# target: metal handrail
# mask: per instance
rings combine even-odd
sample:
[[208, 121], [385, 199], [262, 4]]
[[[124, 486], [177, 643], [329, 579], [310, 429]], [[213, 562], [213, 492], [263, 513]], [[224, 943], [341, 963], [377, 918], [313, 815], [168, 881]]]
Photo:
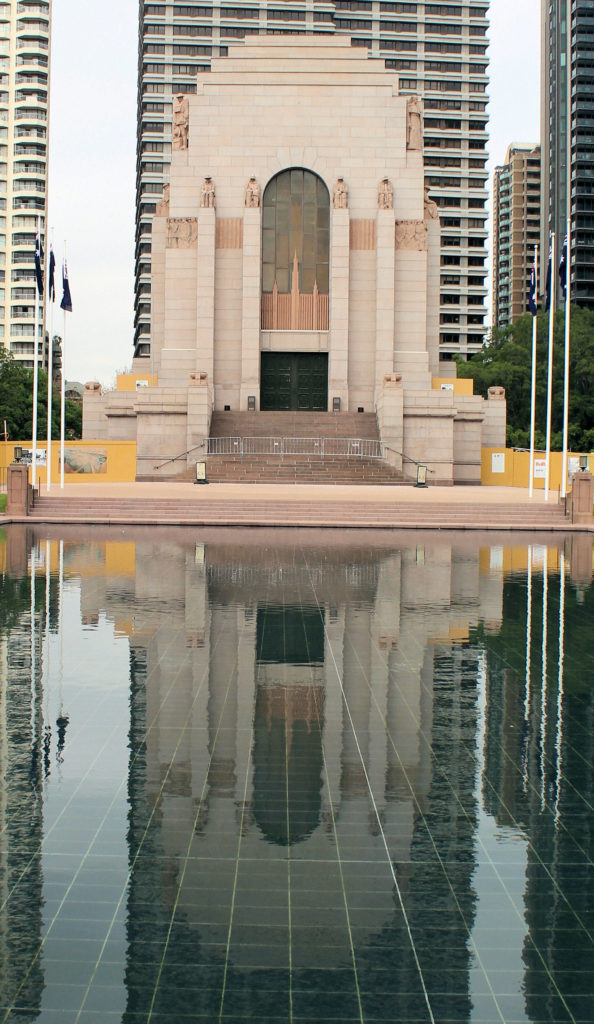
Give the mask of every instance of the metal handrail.
[[172, 462], [178, 461], [178, 460], [186, 457], [189, 453], [200, 449], [204, 447], [205, 442], [203, 440], [199, 445], [194, 446], [182, 453], [176, 456], [170, 458], [166, 460], [162, 463], [153, 467], [155, 469], [159, 469], [168, 464]]
[[383, 446], [380, 440], [359, 438], [323, 438], [258, 436], [246, 437], [225, 437], [209, 437], [206, 442], [206, 454], [210, 456], [221, 456], [230, 455], [240, 457], [259, 455], [282, 457], [304, 455], [313, 455], [321, 458], [328, 457], [351, 457], [379, 459], [383, 457]]
[[384, 443], [383, 445], [384, 449], [391, 451], [400, 456], [404, 460], [412, 463], [417, 466], [422, 465], [426, 466], [428, 473], [433, 473], [434, 475], [436, 471], [428, 467], [426, 463], [422, 463], [393, 448], [393, 447]]

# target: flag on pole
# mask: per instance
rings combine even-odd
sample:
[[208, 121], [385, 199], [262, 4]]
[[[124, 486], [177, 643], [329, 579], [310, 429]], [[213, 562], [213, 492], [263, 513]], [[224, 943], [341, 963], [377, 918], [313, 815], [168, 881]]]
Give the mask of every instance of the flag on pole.
[[64, 260], [62, 269], [63, 287], [63, 295], [60, 306], [64, 311], [72, 312], [72, 302], [68, 277], [68, 272], [66, 260]]
[[536, 255], [535, 251], [535, 256], [531, 271], [528, 306], [528, 310], [533, 316], [537, 316], [537, 289], [536, 282], [537, 278]]
[[50, 245], [49, 267], [48, 276], [48, 297], [51, 302], [55, 302], [55, 258], [52, 245]]
[[563, 298], [566, 299], [567, 291], [567, 257], [568, 237], [566, 233], [564, 240], [559, 265], [559, 276], [560, 286], [563, 294]]
[[36, 234], [35, 241], [35, 274], [38, 293], [40, 298], [43, 294], [43, 275], [42, 271], [43, 251], [41, 240], [40, 231], [38, 227]]
[[551, 244], [547, 267], [545, 295], [545, 310], [549, 312], [551, 301], [551, 293], [552, 261], [552, 242]]

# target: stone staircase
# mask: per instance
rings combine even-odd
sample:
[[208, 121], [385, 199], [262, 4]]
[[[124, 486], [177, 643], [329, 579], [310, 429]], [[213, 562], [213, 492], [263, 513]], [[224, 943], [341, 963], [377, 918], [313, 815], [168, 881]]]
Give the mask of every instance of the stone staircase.
[[340, 500], [330, 499], [327, 492], [284, 497], [280, 488], [278, 498], [266, 494], [257, 498], [241, 487], [236, 496], [230, 496], [227, 488], [222, 496], [210, 496], [209, 487], [188, 485], [188, 497], [166, 497], [147, 490], [145, 497], [94, 497], [91, 484], [88, 495], [38, 496], [26, 522], [132, 525], [274, 526], [451, 530], [515, 530], [530, 533], [558, 531], [566, 532], [575, 529], [565, 516], [563, 508], [555, 503], [534, 505], [515, 501], [490, 501], [476, 488], [472, 488], [472, 497], [454, 501], [440, 500], [432, 489], [415, 493], [415, 500], [401, 500], [400, 495], [407, 493], [399, 487], [384, 499], [362, 500], [343, 495]]
[[[303, 455], [210, 455], [207, 459], [207, 477], [210, 482], [273, 483], [285, 484], [298, 483], [355, 484], [393, 485], [402, 482], [402, 475], [381, 458]], [[344, 438], [380, 441], [375, 413], [259, 412], [214, 412], [212, 417], [210, 438], [248, 437], [271, 438]]]

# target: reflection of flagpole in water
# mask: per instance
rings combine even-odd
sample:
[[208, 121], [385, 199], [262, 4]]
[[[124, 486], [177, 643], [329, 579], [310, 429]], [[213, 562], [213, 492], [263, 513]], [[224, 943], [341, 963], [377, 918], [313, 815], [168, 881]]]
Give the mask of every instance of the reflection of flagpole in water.
[[62, 693], [63, 675], [63, 593], [64, 571], [64, 542], [61, 538], [59, 549], [59, 572], [58, 595], [59, 639], [59, 713], [62, 717], [62, 703], [63, 697]]
[[542, 635], [542, 672], [541, 695], [541, 738], [540, 761], [541, 793], [541, 810], [544, 810], [545, 802], [545, 756], [547, 721], [547, 693], [547, 630], [548, 608], [548, 549], [546, 544], [544, 548], [543, 571], [543, 612]]
[[528, 784], [528, 748], [530, 717], [530, 695], [531, 673], [531, 635], [532, 613], [532, 545], [528, 545], [527, 587], [526, 637], [525, 697], [524, 702], [524, 731], [525, 737], [523, 759], [523, 788], [526, 793]]
[[564, 668], [564, 628], [565, 606], [565, 556], [563, 551], [560, 551], [560, 589], [559, 612], [559, 648], [558, 679], [556, 735], [555, 745], [556, 755], [555, 811], [556, 831], [558, 828], [562, 769], [562, 727]]
[[35, 638], [35, 598], [36, 576], [36, 562], [35, 541], [33, 540], [31, 547], [31, 556], [30, 583], [31, 587], [30, 600], [30, 651], [31, 673], [31, 735], [34, 748], [36, 743], [36, 661]]
[[44, 687], [45, 707], [45, 721], [49, 721], [49, 684], [50, 644], [50, 540], [46, 538], [45, 557], [46, 582], [45, 593], [45, 648], [44, 667], [45, 683]]

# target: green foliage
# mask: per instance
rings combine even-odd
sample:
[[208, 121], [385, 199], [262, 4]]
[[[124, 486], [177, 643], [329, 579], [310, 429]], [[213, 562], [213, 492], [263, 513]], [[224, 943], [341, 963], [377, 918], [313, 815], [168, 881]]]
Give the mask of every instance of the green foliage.
[[[489, 387], [499, 385], [505, 387], [507, 402], [507, 442], [512, 447], [529, 448], [532, 341], [532, 315], [526, 314], [508, 328], [494, 329], [488, 344], [468, 361], [458, 360], [458, 377], [474, 378], [474, 392], [486, 397]], [[575, 451], [594, 451], [594, 312], [572, 305], [571, 314], [569, 432], [569, 449]], [[547, 313], [539, 313], [537, 320], [537, 358], [535, 442], [537, 448], [545, 448], [547, 391], [549, 318]], [[564, 312], [558, 311], [555, 318], [553, 357], [553, 380], [551, 449], [562, 449], [564, 358]]]
[[[26, 368], [12, 356], [0, 345], [0, 430], [4, 430], [4, 420], [6, 420], [9, 439], [26, 441], [32, 438], [33, 399], [33, 370]], [[37, 436], [44, 439], [47, 435], [47, 373], [40, 371], [38, 379], [38, 417]], [[70, 400], [65, 403], [65, 432], [67, 437], [77, 439], [82, 436], [82, 411], [78, 405]], [[60, 436], [60, 396], [54, 392], [52, 396], [52, 439], [58, 440]]]
[[[7, 494], [0, 494], [0, 513], [4, 512], [6, 508], [7, 502]], [[3, 538], [2, 531], [0, 531], [0, 542]]]

